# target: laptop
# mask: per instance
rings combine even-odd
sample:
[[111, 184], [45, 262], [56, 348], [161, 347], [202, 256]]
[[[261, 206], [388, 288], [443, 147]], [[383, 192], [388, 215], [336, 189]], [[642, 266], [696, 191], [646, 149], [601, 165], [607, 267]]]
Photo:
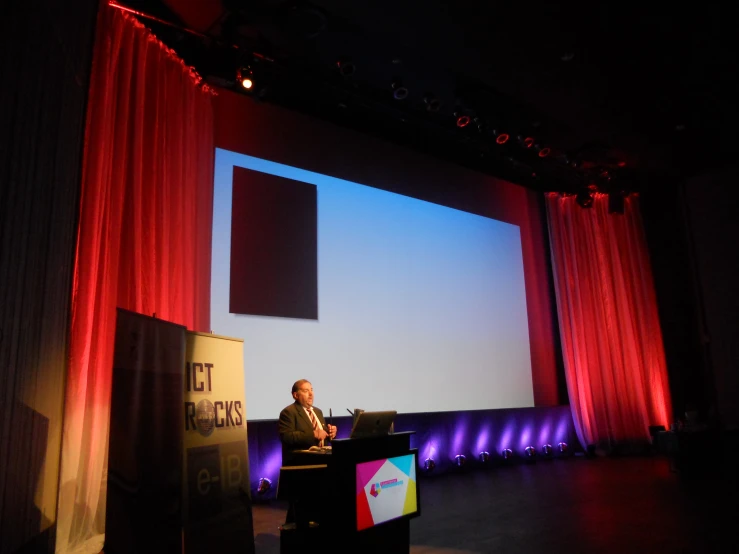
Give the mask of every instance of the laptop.
[[371, 412], [362, 410], [356, 418], [350, 436], [351, 439], [365, 438], [371, 437], [384, 436], [390, 433], [397, 411], [377, 411]]

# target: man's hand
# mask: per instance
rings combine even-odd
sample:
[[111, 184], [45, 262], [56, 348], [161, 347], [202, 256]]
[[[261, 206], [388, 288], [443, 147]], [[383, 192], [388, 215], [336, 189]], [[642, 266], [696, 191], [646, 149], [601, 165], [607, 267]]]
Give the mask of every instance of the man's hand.
[[324, 440], [327, 436], [328, 438], [328, 433], [324, 430], [320, 428], [316, 428], [313, 432], [315, 439], [320, 440]]
[[337, 427], [329, 424], [327, 427], [328, 427], [328, 434], [331, 439], [333, 439], [336, 437], [337, 431]]

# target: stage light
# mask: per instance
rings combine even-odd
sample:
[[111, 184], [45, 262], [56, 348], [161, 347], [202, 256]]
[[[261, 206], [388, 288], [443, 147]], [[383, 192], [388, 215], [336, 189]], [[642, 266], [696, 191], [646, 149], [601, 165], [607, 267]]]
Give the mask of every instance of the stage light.
[[535, 460], [536, 456], [536, 448], [533, 446], [528, 446], [524, 449], [525, 457], [529, 460]]
[[492, 135], [496, 136], [496, 143], [500, 145], [504, 144], [508, 141], [510, 137], [509, 134], [501, 132], [494, 130]]
[[507, 448], [502, 450], [501, 454], [504, 460], [509, 460], [513, 458], [513, 452], [511, 449]]
[[569, 452], [569, 448], [566, 442], [559, 442], [557, 446], [558, 450], [561, 455], [567, 455]]
[[455, 112], [454, 114], [457, 119], [456, 120], [456, 124], [458, 128], [463, 128], [467, 126], [470, 122], [471, 120], [469, 116], [461, 112]]
[[257, 491], [259, 495], [263, 495], [270, 490], [272, 484], [271, 480], [265, 477], [259, 479]]
[[345, 77], [353, 75], [356, 71], [356, 66], [352, 61], [345, 59], [337, 61], [337, 66], [340, 74]]
[[254, 75], [252, 69], [248, 66], [244, 66], [239, 68], [237, 72], [237, 81], [242, 88], [246, 90], [252, 90], [254, 87]]
[[486, 451], [481, 451], [479, 454], [479, 460], [484, 464], [488, 463], [490, 459], [490, 453]]
[[544, 444], [542, 447], [542, 454], [544, 458], [549, 459], [553, 458], [553, 449], [551, 444]]
[[405, 99], [408, 95], [409, 91], [406, 87], [402, 85], [401, 81], [396, 79], [391, 85], [393, 92], [393, 97], [397, 100], [401, 100]]
[[424, 469], [426, 472], [430, 472], [434, 470], [436, 464], [433, 458], [427, 458], [424, 462]]
[[543, 147], [545, 148], [540, 149], [538, 153], [538, 156], [542, 158], [546, 157], [550, 154], [551, 150], [549, 147]]
[[534, 145], [534, 139], [531, 137], [526, 137], [521, 139], [520, 140], [521, 144], [526, 148], [528, 149], [533, 147]]
[[434, 94], [428, 93], [424, 96], [423, 100], [426, 106], [427, 111], [434, 112], [438, 112], [441, 106], [441, 102]]
[[455, 462], [458, 467], [463, 467], [466, 463], [466, 456], [461, 454], [455, 457]]

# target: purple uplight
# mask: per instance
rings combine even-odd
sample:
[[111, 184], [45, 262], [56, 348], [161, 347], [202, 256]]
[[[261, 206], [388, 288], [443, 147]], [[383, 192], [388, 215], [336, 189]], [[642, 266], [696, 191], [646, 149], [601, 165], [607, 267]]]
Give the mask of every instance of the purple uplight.
[[474, 452], [478, 453], [485, 450], [490, 447], [488, 443], [490, 435], [490, 426], [484, 426], [481, 430], [477, 436], [475, 444], [475, 448]]
[[281, 446], [279, 446], [269, 454], [261, 465], [261, 467], [255, 467], [251, 468], [251, 476], [263, 476], [275, 480], [279, 475], [279, 470], [281, 466], [282, 459]]
[[571, 415], [568, 413], [564, 413], [560, 418], [556, 428], [556, 436], [552, 442], [567, 442], [570, 427]]
[[436, 437], [432, 437], [421, 449], [421, 456], [418, 458], [424, 460], [428, 458], [433, 458], [435, 454], [436, 454], [438, 450], [437, 446], [438, 440]]
[[467, 427], [468, 423], [466, 418], [460, 418], [456, 424], [452, 440], [452, 446], [450, 454], [451, 456], [455, 456], [463, 451], [467, 432]]
[[552, 423], [551, 419], [547, 418], [543, 423], [540, 429], [538, 436], [538, 440], [537, 445], [542, 445], [548, 443], [551, 439], [551, 431]]
[[531, 437], [533, 433], [533, 425], [531, 422], [527, 422], [523, 428], [519, 440], [519, 449], [522, 450], [529, 446], [531, 442]]
[[514, 425], [513, 420], [505, 424], [503, 431], [500, 437], [500, 441], [498, 450], [509, 448], [512, 446], [512, 438], [514, 430]]

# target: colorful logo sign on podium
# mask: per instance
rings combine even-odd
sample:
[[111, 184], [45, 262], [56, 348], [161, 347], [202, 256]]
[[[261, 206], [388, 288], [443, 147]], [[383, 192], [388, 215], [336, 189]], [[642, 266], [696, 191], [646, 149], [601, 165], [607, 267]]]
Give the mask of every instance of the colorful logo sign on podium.
[[414, 514], [418, 511], [416, 484], [416, 457], [413, 453], [406, 455], [357, 464], [356, 471], [356, 480], [357, 486], [356, 497], [357, 519], [357, 530], [362, 530], [387, 521]]

